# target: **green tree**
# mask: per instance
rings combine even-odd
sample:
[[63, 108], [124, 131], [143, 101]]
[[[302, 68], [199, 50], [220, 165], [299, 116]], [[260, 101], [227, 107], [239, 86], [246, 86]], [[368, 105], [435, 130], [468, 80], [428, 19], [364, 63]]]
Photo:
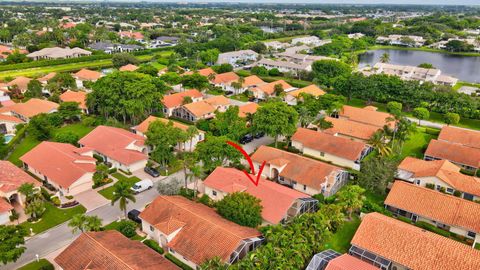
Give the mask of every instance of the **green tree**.
[[27, 204], [35, 198], [38, 197], [38, 191], [32, 183], [23, 183], [17, 190], [18, 192], [24, 196], [25, 196], [25, 200], [27, 203]]
[[88, 216], [84, 214], [77, 214], [72, 217], [72, 219], [68, 222], [68, 226], [72, 228], [72, 233], [76, 233], [78, 231], [84, 232], [93, 231], [100, 231], [102, 226], [102, 219], [97, 216]]
[[254, 51], [260, 54], [262, 54], [266, 52], [267, 51], [267, 47], [266, 46], [263, 42], [259, 41], [255, 42], [256, 43], [251, 44], [249, 48]]
[[414, 117], [416, 117], [418, 120], [418, 124], [421, 125], [421, 120], [428, 120], [430, 116], [428, 109], [422, 107], [418, 107], [414, 109], [412, 113]]
[[151, 155], [153, 159], [161, 164], [166, 167], [169, 162], [173, 160], [174, 156], [173, 152], [175, 147], [178, 143], [183, 142], [186, 138], [185, 132], [182, 130], [174, 126], [172, 121], [165, 123], [161, 121], [155, 121], [150, 124], [146, 134], [147, 137], [146, 144], [153, 148]]
[[277, 148], [277, 144], [279, 136], [289, 136], [293, 134], [296, 130], [298, 119], [298, 114], [295, 109], [282, 102], [269, 102], [259, 108], [255, 114], [253, 121], [253, 125], [256, 130], [265, 132], [266, 134], [275, 138], [275, 145]]
[[24, 228], [20, 226], [4, 225], [0, 225], [0, 261], [4, 264], [11, 262], [15, 262], [25, 251], [27, 247], [24, 246], [25, 242], [24, 238], [27, 236], [27, 232]]
[[159, 70], [157, 68], [150, 64], [143, 64], [135, 71], [137, 72], [149, 75], [153, 77], [156, 77], [158, 73]]
[[217, 66], [213, 66], [214, 71], [219, 74], [233, 71], [233, 66], [231, 64], [225, 63]]
[[393, 114], [399, 115], [400, 114], [401, 114], [403, 106], [402, 103], [393, 101], [387, 103], [387, 111]]
[[53, 140], [56, 142], [64, 143], [68, 143], [73, 145], [77, 145], [79, 138], [79, 137], [75, 132], [66, 130], [68, 131], [63, 131], [55, 133]]
[[378, 156], [367, 159], [362, 162], [360, 172], [358, 177], [358, 181], [359, 185], [373, 193], [381, 194], [385, 194], [389, 182], [394, 180], [397, 168], [397, 162], [389, 158]]
[[220, 51], [219, 50], [214, 48], [215, 49], [210, 49], [200, 52], [200, 54], [199, 55], [203, 63], [204, 63], [208, 65], [213, 65], [216, 61], [217, 60], [220, 53]]
[[216, 204], [217, 210], [220, 215], [225, 218], [242, 226], [255, 227], [259, 226], [262, 222], [262, 211], [261, 200], [245, 192], [235, 192], [227, 195], [221, 200]]
[[58, 115], [64, 120], [62, 121], [69, 122], [77, 121], [81, 118], [80, 117], [82, 111], [79, 107], [79, 103], [77, 102], [62, 102], [58, 108]]
[[229, 265], [223, 262], [221, 258], [219, 257], [214, 257], [205, 261], [200, 265], [200, 269], [203, 270], [227, 270]]
[[24, 209], [26, 214], [28, 214], [31, 216], [32, 220], [36, 221], [37, 220], [42, 216], [46, 209], [45, 206], [45, 202], [39, 198], [35, 198], [29, 202]]
[[112, 63], [114, 67], [118, 69], [119, 68], [126, 65], [131, 64], [136, 65], [140, 62], [134, 56], [128, 53], [117, 53], [119, 54], [114, 54], [112, 58]]
[[452, 124], [453, 125], [459, 124], [460, 118], [459, 114], [450, 112], [449, 112], [444, 115], [444, 120], [447, 125], [448, 126]]
[[196, 89], [201, 91], [208, 88], [210, 84], [207, 77], [203, 76], [198, 73], [194, 73], [190, 75], [185, 75], [181, 77], [181, 82], [184, 88], [189, 89]]
[[219, 136], [226, 136], [231, 140], [238, 141], [248, 130], [246, 124], [246, 120], [239, 116], [239, 110], [238, 106], [231, 106], [224, 112], [218, 112], [215, 118], [211, 122], [211, 130], [214, 135]]
[[25, 97], [30, 98], [41, 98], [42, 96], [42, 84], [37, 80], [34, 79], [30, 81], [27, 86], [27, 90], [25, 93]]
[[48, 140], [51, 136], [52, 125], [51, 124], [49, 120], [49, 118], [47, 114], [39, 114], [39, 115], [32, 117], [28, 124], [27, 131], [31, 134], [38, 140], [43, 141]]
[[14, 52], [8, 55], [5, 62], [8, 64], [9, 64], [23, 63], [28, 62], [32, 60], [26, 56], [27, 55], [21, 53], [17, 50], [14, 51]]
[[130, 185], [128, 183], [120, 181], [121, 182], [117, 182], [114, 186], [114, 191], [113, 196], [111, 201], [111, 205], [114, 205], [118, 200], [119, 204], [119, 208], [124, 211], [124, 216], [126, 219], [127, 215], [127, 205], [129, 201], [134, 202], [136, 202], [136, 199]]
[[368, 143], [370, 145], [377, 150], [380, 155], [383, 156], [388, 156], [392, 153], [392, 149], [386, 144], [383, 130], [380, 130], [376, 132], [369, 138]]
[[365, 189], [357, 185], [347, 185], [339, 191], [336, 195], [339, 201], [339, 205], [343, 207], [350, 220], [354, 212], [358, 211], [362, 208], [365, 198], [363, 195], [365, 193]]
[[339, 61], [331, 60], [323, 60], [319, 61], [315, 61], [312, 66], [312, 71], [316, 81], [323, 85], [330, 86], [334, 85], [337, 80], [341, 77], [346, 77], [350, 75], [352, 71], [349, 65]]
[[196, 150], [206, 172], [212, 172], [216, 167], [222, 166], [226, 166], [232, 163], [237, 165], [242, 157], [241, 153], [231, 146], [227, 144], [228, 138], [224, 136], [217, 137], [215, 136], [209, 136], [205, 141], [201, 143], [196, 146]]
[[436, 68], [430, 63], [422, 63], [417, 66], [421, 68], [431, 69]]
[[283, 85], [281, 84], [275, 84], [274, 87], [274, 92], [276, 96], [281, 96], [284, 92]]
[[314, 124], [318, 126], [316, 127], [322, 131], [333, 127], [333, 123], [325, 119], [325, 117], [324, 116], [314, 121]]
[[70, 73], [57, 73], [56, 75], [49, 80], [48, 81], [46, 87], [50, 92], [51, 93], [62, 93], [70, 89], [75, 89], [77, 88], [76, 81]]
[[315, 116], [312, 116], [307, 108], [303, 106], [302, 106], [298, 108], [299, 119], [300, 125], [301, 127], [305, 128], [311, 123], [315, 120]]

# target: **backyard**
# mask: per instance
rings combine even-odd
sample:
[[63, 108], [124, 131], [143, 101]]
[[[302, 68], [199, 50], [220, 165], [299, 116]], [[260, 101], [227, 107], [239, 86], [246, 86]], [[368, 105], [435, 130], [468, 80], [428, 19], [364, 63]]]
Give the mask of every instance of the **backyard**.
[[26, 228], [28, 232], [32, 229], [35, 234], [42, 232], [71, 219], [75, 214], [85, 213], [86, 209], [81, 205], [66, 209], [60, 209], [48, 202], [45, 205], [46, 209], [40, 221], [34, 223], [26, 221], [26, 222], [19, 224], [23, 227]]
[[418, 127], [415, 133], [411, 134], [407, 141], [404, 143], [400, 157], [402, 159], [408, 156], [410, 156], [418, 158], [423, 159], [424, 153], [431, 139], [435, 139], [438, 137], [435, 135], [425, 133], [425, 128]]
[[338, 252], [343, 253], [347, 253], [350, 246], [350, 243], [361, 221], [359, 217], [355, 216], [351, 220], [344, 223], [336, 232], [333, 236], [328, 239], [324, 245], [325, 249], [332, 249]]

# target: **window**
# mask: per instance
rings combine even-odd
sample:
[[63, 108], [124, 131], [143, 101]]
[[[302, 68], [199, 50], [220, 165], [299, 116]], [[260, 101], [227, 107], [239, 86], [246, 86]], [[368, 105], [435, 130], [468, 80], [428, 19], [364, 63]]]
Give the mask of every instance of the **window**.
[[303, 185], [303, 190], [306, 191], [307, 186], [305, 185]]
[[415, 183], [416, 185], [420, 185], [421, 184], [421, 180], [417, 179], [416, 178]]
[[215, 196], [217, 195], [217, 192], [213, 190], [212, 191], [212, 195]]
[[153, 233], [154, 230], [154, 227], [150, 225], [150, 229]]
[[448, 188], [447, 187], [446, 192], [451, 194], [455, 191], [451, 188]]
[[298, 183], [296, 181], [292, 181], [292, 186], [294, 186]]
[[468, 237], [475, 238], [476, 237], [476, 233], [474, 232], [469, 231], [467, 234]]
[[323, 156], [326, 154], [324, 152], [320, 152], [320, 156], [324, 157]]

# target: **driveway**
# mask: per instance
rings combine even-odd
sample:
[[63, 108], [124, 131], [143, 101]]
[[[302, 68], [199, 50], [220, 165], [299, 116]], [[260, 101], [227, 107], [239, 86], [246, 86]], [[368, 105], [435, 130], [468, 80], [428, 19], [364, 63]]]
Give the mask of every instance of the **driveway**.
[[95, 190], [90, 190], [83, 192], [75, 196], [75, 199], [87, 209], [87, 212], [91, 211], [105, 205], [110, 203], [111, 202], [101, 195]]
[[268, 145], [274, 142], [274, 138], [268, 136], [264, 136], [264, 137], [257, 139], [255, 139], [251, 142], [244, 145], [242, 145], [243, 149], [249, 154], [252, 154], [256, 149], [262, 145]]

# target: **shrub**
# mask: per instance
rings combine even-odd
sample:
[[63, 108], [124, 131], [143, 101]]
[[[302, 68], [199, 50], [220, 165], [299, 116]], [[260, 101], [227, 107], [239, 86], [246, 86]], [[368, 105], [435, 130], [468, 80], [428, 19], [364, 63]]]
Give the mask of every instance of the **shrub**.
[[158, 243], [153, 240], [149, 239], [145, 240], [144, 239], [143, 243], [160, 254], [163, 254], [164, 252], [163, 248], [161, 248], [158, 244]]
[[240, 225], [245, 226], [252, 227], [256, 227], [262, 223], [262, 207], [259, 199], [247, 193], [241, 192], [235, 192], [227, 195], [221, 200], [216, 203], [218, 213], [225, 218]]
[[119, 232], [120, 232], [125, 236], [129, 238], [130, 238], [136, 235], [136, 223], [132, 222], [134, 221], [127, 220], [123, 220], [121, 221], [120, 221], [117, 228]]
[[98, 125], [99, 120], [94, 117], [90, 116], [86, 116], [88, 117], [83, 117], [82, 119], [82, 123], [84, 126], [93, 127]]
[[425, 133], [432, 135], [439, 135], [440, 131], [441, 130], [427, 127], [425, 130]]
[[114, 167], [114, 168], [109, 169], [108, 172], [110, 174], [116, 173], [117, 172], [117, 168]]
[[431, 183], [426, 183], [426, 188], [433, 189], [431, 190], [435, 189], [435, 184]]
[[459, 197], [460, 197], [462, 193], [460, 191], [456, 190], [453, 192], [453, 194], [454, 196]]
[[175, 257], [169, 253], [168, 253], [164, 255], [166, 256], [165, 257], [178, 266], [182, 269], [185, 270], [193, 270], [192, 268], [179, 260]]
[[133, 174], [129, 171], [127, 171], [120, 169], [118, 169], [118, 170], [126, 175], [131, 175]]
[[402, 216], [398, 216], [397, 219], [410, 224], [414, 223], [412, 221], [412, 220], [406, 217]]
[[188, 199], [192, 200], [194, 197], [194, 190], [183, 187], [181, 187], [179, 192], [179, 196], [180, 195]]
[[43, 198], [47, 201], [51, 201], [51, 194], [47, 192], [49, 191], [45, 190], [47, 189], [41, 188], [41, 194]]
[[321, 204], [325, 203], [325, 196], [323, 194], [319, 193], [320, 194], [316, 194], [312, 196], [314, 199], [318, 200], [319, 204]]
[[201, 198], [198, 201], [201, 203], [210, 207], [212, 205], [212, 201], [208, 195], [204, 194], [203, 194]]
[[474, 171], [465, 169], [461, 169], [460, 171], [461, 173], [466, 175], [473, 176], [475, 175], [475, 172]]
[[61, 202], [59, 198], [56, 196], [51, 198], [51, 202], [56, 206], [60, 206]]
[[451, 235], [451, 233], [428, 223], [421, 221], [416, 222], [416, 224], [417, 226], [432, 232], [449, 238]]
[[54, 135], [54, 141], [57, 142], [64, 143], [68, 143], [74, 145], [76, 145], [79, 139], [79, 136], [73, 132], [71, 131], [61, 131], [63, 132], [59, 132]]
[[64, 197], [68, 199], [70, 200], [74, 198], [73, 196], [69, 195]]
[[93, 154], [93, 156], [97, 161], [98, 162], [103, 162], [104, 160], [102, 156], [101, 158], [101, 156], [97, 154]]
[[445, 187], [440, 187], [440, 190], [439, 191], [443, 193], [447, 192], [446, 191]]

